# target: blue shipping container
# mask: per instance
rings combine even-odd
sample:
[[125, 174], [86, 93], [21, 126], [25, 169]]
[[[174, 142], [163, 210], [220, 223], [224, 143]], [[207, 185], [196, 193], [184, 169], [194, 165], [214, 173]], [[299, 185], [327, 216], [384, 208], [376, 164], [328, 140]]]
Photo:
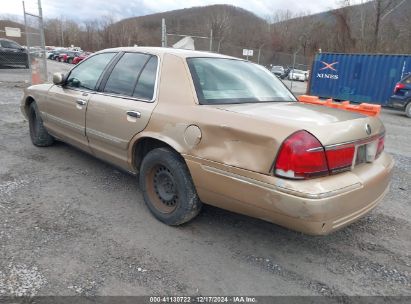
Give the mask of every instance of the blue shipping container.
[[311, 95], [342, 100], [347, 100], [360, 103], [363, 102], [387, 105], [389, 99], [393, 92], [395, 85], [406, 75], [411, 72], [411, 55], [358, 54], [320, 53], [315, 56], [311, 73], [311, 77], [309, 91]]

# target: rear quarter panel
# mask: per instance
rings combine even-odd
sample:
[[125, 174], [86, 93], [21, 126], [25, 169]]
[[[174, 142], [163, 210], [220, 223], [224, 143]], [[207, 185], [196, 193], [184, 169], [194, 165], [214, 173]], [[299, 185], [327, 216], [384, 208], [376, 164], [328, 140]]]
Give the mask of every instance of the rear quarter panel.
[[[275, 148], [291, 130], [278, 130], [280, 141], [274, 139], [271, 133], [267, 137], [267, 132], [263, 132], [264, 128], [269, 128], [270, 124], [253, 124], [245, 126], [243, 121], [233, 114], [210, 107], [198, 105], [190, 75], [184, 59], [167, 53], [163, 59], [163, 63], [160, 81], [158, 103], [145, 130], [134, 138], [133, 143], [143, 137], [154, 137], [169, 144], [181, 154], [203, 158], [233, 166], [238, 166], [251, 170], [268, 172], [273, 162], [276, 150]], [[191, 144], [197, 140], [192, 138], [191, 126], [199, 129], [201, 133], [200, 143], [196, 144]]]
[[[373, 131], [372, 136], [384, 131], [384, 127], [379, 119], [338, 111], [332, 109], [316, 106], [306, 106], [305, 114], [313, 113], [325, 117], [333, 115], [351, 115], [356, 118], [334, 123], [330, 133], [330, 124], [321, 124], [302, 116], [290, 120], [290, 110], [292, 115], [297, 116], [301, 109], [295, 106], [283, 107], [284, 114], [278, 114], [274, 118], [262, 119], [256, 115], [226, 111], [205, 105], [199, 105], [192, 80], [185, 59], [171, 54], [164, 55], [159, 89], [158, 103], [145, 130], [135, 137], [131, 145], [143, 137], [153, 137], [167, 143], [181, 154], [209, 160], [227, 165], [265, 174], [270, 174], [277, 152], [284, 140], [290, 135], [298, 130], [305, 129], [312, 133], [325, 145], [335, 144], [367, 137], [365, 124], [369, 122]], [[201, 138], [192, 138], [194, 136]]]

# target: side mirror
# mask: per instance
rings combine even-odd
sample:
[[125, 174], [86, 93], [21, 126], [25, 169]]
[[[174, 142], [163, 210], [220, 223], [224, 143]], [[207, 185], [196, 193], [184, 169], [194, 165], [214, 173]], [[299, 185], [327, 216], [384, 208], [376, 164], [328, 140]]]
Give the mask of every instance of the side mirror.
[[61, 85], [63, 83], [64, 79], [64, 74], [62, 73], [54, 73], [53, 76], [53, 83], [56, 85]]

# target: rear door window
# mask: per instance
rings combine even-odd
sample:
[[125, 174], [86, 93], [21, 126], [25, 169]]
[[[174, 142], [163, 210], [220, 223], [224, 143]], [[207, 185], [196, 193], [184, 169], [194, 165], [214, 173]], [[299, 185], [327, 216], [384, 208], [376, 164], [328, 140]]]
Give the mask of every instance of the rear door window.
[[158, 60], [156, 56], [152, 56], [145, 66], [138, 80], [137, 85], [134, 91], [133, 96], [140, 99], [148, 100], [152, 100], [154, 96], [155, 85], [157, 73]]
[[105, 87], [103, 91], [109, 93], [117, 94], [127, 96], [133, 96], [134, 88], [136, 87], [137, 81], [140, 75], [143, 68], [149, 59], [150, 59], [151, 55], [138, 53], [125, 53], [122, 57], [118, 62], [112, 71], [106, 83]]

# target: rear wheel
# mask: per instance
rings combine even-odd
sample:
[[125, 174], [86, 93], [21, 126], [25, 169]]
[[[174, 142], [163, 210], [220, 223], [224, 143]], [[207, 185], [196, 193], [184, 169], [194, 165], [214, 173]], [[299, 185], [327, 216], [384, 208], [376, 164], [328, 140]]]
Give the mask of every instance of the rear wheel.
[[406, 108], [405, 112], [407, 116], [411, 118], [411, 100], [406, 107]]
[[52, 145], [54, 143], [54, 139], [47, 131], [43, 125], [43, 122], [41, 117], [36, 103], [32, 102], [30, 105], [28, 114], [29, 122], [30, 137], [33, 144], [40, 147], [44, 147]]
[[151, 151], [145, 156], [141, 165], [139, 179], [145, 202], [149, 209], [156, 218], [168, 225], [179, 225], [189, 221], [193, 218], [200, 212], [202, 204], [197, 195], [196, 190], [185, 162], [174, 152], [166, 148], [158, 148]]

